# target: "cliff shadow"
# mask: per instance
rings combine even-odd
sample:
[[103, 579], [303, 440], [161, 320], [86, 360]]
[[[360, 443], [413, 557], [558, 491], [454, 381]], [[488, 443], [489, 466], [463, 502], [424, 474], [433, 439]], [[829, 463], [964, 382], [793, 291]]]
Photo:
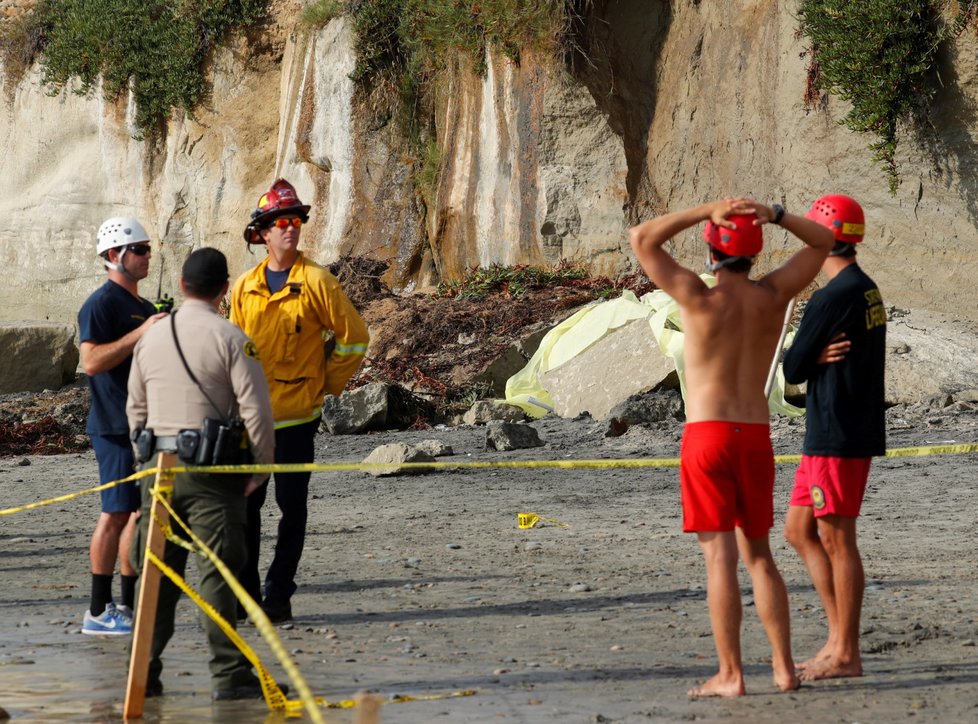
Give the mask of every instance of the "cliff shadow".
[[[953, 48], [945, 44], [938, 53], [934, 83], [939, 89], [932, 100], [929, 111], [916, 125], [917, 139], [930, 162], [930, 172], [934, 181], [948, 188], [956, 184], [965, 203], [971, 223], [978, 223], [978, 146], [971, 133], [978, 123], [975, 99], [969, 97], [962, 89], [961, 77], [955, 67], [965, 61], [962, 53], [955, 53]], [[918, 199], [924, 194], [921, 187]]]
[[637, 218], [634, 206], [641, 187], [651, 191], [647, 168], [648, 134], [655, 111], [657, 92], [657, 71], [660, 57], [673, 17], [671, 3], [666, 0], [594, 0], [590, 2], [578, 0], [578, 13], [571, 31], [571, 49], [567, 58], [567, 65], [573, 77], [588, 89], [598, 108], [607, 113], [609, 126], [622, 138], [627, 166], [626, 187], [628, 199], [625, 207], [633, 221]]

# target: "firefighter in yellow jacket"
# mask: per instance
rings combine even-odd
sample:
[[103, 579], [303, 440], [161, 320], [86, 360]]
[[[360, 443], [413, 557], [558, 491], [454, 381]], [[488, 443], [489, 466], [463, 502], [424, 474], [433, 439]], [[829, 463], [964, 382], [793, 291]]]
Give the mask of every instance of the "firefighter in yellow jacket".
[[[315, 435], [319, 426], [324, 395], [339, 395], [363, 359], [369, 338], [365, 324], [331, 272], [305, 257], [298, 249], [301, 228], [308, 220], [309, 206], [301, 203], [293, 186], [281, 178], [261, 197], [244, 234], [247, 243], [267, 246], [268, 257], [237, 280], [232, 291], [230, 317], [257, 345], [269, 387], [275, 424], [275, 463], [313, 463]], [[258, 565], [261, 533], [261, 510], [268, 486], [258, 489], [248, 498], [247, 561], [240, 580], [274, 623], [292, 619], [291, 598], [297, 588], [295, 578], [305, 539], [309, 473], [275, 473], [275, 498], [281, 512], [274, 554], [262, 588]], [[334, 340], [325, 345], [331, 331]]]

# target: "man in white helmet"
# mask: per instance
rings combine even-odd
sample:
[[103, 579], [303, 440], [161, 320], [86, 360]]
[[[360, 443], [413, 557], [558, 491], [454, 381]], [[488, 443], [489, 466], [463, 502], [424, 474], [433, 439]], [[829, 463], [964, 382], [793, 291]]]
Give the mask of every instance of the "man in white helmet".
[[[148, 328], [163, 316], [151, 302], [139, 296], [136, 285], [148, 275], [151, 249], [148, 236], [143, 226], [135, 218], [113, 217], [102, 223], [97, 235], [97, 252], [108, 272], [108, 280], [85, 301], [78, 315], [81, 363], [89, 382], [91, 404], [87, 427], [98, 462], [100, 481], [104, 483], [125, 478], [134, 472], [135, 466], [126, 413], [127, 387], [133, 348]], [[135, 522], [140, 504], [139, 492], [133, 483], [124, 483], [101, 492], [102, 510], [90, 543], [92, 589], [90, 606], [84, 617], [82, 633], [97, 635], [123, 635], [131, 633], [132, 613], [137, 575], [129, 560], [128, 552], [136, 529]], [[122, 583], [120, 604], [116, 607], [112, 595], [112, 579], [118, 558]]]

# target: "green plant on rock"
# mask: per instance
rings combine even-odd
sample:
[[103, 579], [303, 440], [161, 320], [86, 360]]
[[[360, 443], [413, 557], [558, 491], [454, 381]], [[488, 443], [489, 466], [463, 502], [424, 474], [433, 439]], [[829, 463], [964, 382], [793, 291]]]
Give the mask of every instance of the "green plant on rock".
[[41, 34], [43, 81], [56, 93], [67, 87], [83, 95], [101, 84], [101, 90], [110, 100], [131, 91], [135, 104], [135, 123], [142, 132], [162, 129], [174, 108], [191, 112], [204, 97], [207, 89], [204, 66], [212, 50], [234, 29], [253, 23], [265, 13], [268, 0], [173, 0], [150, 2], [139, 0], [41, 0], [34, 9], [32, 22]]
[[561, 33], [567, 26], [565, 3], [552, 0], [362, 0], [350, 5], [356, 38], [358, 60], [353, 79], [364, 85], [370, 85], [381, 75], [411, 73], [419, 83], [427, 76], [445, 69], [461, 54], [467, 57], [473, 69], [483, 73], [486, 49], [493, 46], [518, 63], [522, 49], [530, 47], [546, 51], [557, 47]]
[[800, 30], [812, 42], [809, 63], [809, 86], [805, 99], [811, 106], [819, 91], [829, 92], [850, 102], [852, 107], [842, 121], [854, 132], [873, 134], [877, 139], [870, 144], [874, 159], [884, 167], [892, 194], [901, 183], [895, 160], [899, 124], [918, 120], [935, 90], [928, 77], [934, 67], [937, 50], [950, 31], [941, 23], [940, 14], [929, 0], [861, 0], [857, 3], [846, 0], [803, 0], [799, 10]]
[[420, 167], [414, 175], [415, 183], [424, 198], [433, 198], [435, 194], [441, 169], [442, 157], [441, 149], [435, 140], [429, 137], [425, 144], [423, 156], [421, 160]]
[[396, 106], [403, 133], [413, 146], [418, 168], [414, 180], [423, 199], [434, 190], [440, 164], [440, 154], [434, 144], [434, 80], [459, 64], [479, 74], [486, 72], [486, 50], [493, 48], [503, 53], [513, 62], [519, 63], [523, 52], [530, 48], [546, 53], [556, 51], [569, 24], [569, 13], [585, 0], [360, 0], [348, 4], [355, 40], [357, 59], [352, 78], [367, 93], [377, 88], [395, 89], [390, 101]]
[[301, 15], [301, 20], [305, 25], [316, 28], [325, 26], [329, 21], [342, 14], [345, 10], [345, 4], [339, 0], [315, 0], [303, 9]]

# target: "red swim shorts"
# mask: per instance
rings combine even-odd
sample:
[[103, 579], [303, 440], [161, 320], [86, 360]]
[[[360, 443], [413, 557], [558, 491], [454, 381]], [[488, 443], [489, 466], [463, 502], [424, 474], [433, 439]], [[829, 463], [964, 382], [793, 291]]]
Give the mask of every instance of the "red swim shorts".
[[871, 457], [848, 458], [827, 456], [813, 456], [803, 455], [795, 476], [795, 484], [789, 505], [812, 507], [815, 517], [832, 514], [847, 517], [859, 517], [872, 459]]
[[768, 424], [719, 421], [686, 423], [681, 448], [680, 478], [683, 514], [683, 531], [688, 532], [731, 531], [738, 525], [749, 538], [766, 536], [773, 525], [774, 460]]

